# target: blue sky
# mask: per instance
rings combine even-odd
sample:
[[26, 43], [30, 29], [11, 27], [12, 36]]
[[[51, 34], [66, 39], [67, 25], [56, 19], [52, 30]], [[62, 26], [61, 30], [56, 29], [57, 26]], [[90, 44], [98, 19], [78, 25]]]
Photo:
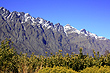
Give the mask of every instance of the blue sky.
[[103, 36], [109, 39], [110, 39], [110, 0], [1, 0], [0, 3], [0, 7], [5, 7], [7, 9], [12, 12], [13, 11], [23, 12], [28, 13], [32, 16], [36, 18], [39, 17], [40, 17], [46, 20], [53, 22], [54, 24], [59, 23], [64, 26], [67, 24], [69, 24], [74, 27], [78, 29], [79, 30], [84, 28], [85, 29], [88, 31], [89, 31], [98, 35], [99, 36]]

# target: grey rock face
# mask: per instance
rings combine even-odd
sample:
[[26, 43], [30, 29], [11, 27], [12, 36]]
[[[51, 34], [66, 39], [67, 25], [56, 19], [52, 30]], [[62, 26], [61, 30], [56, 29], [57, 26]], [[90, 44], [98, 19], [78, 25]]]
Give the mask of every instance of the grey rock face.
[[[79, 31], [78, 30], [74, 28], [69, 25], [65, 25], [68, 27], [64, 27], [58, 23], [54, 25], [51, 22], [38, 17], [39, 18], [30, 17], [32, 16], [27, 13], [26, 14], [23, 12], [19, 12], [13, 11], [15, 12], [10, 12], [6, 9], [2, 7], [0, 7], [0, 39], [3, 40], [7, 38], [12, 38], [10, 39], [14, 42], [14, 46], [18, 53], [20, 53], [22, 51], [24, 53], [28, 53], [29, 56], [33, 51], [36, 55], [45, 55], [45, 51], [47, 51], [49, 56], [50, 52], [51, 53], [55, 54], [56, 51], [57, 53], [59, 49], [62, 49], [62, 53], [64, 54], [67, 53], [71, 54], [72, 52], [79, 53], [79, 48], [82, 47], [84, 48], [83, 51], [84, 54], [89, 53], [89, 55], [93, 55], [92, 50], [93, 48], [96, 52], [98, 51], [101, 53], [99, 54], [104, 54], [104, 53], [106, 49], [109, 50], [110, 44], [110, 40], [101, 40], [88, 36], [83, 35], [88, 33], [85, 31], [87, 30], [83, 29]], [[85, 34], [82, 34], [83, 33]]]

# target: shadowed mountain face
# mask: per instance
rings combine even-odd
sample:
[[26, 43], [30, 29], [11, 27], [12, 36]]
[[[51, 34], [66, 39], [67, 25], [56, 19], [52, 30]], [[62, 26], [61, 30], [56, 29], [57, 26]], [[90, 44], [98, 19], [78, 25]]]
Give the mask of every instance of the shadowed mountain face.
[[77, 29], [73, 27], [68, 24], [65, 26], [64, 27], [58, 23], [54, 25], [51, 22], [38, 17], [39, 18], [35, 18], [30, 15], [27, 12], [26, 14], [23, 12], [19, 12], [13, 11], [15, 12], [10, 12], [6, 9], [2, 7], [0, 7], [0, 39], [3, 40], [7, 38], [12, 38], [10, 39], [14, 42], [14, 46], [18, 53], [20, 53], [22, 51], [24, 53], [28, 53], [29, 56], [33, 51], [36, 55], [46, 55], [45, 52], [46, 51], [48, 52], [48, 56], [51, 53], [55, 54], [56, 51], [57, 53], [59, 49], [61, 49], [63, 54], [67, 53], [71, 54], [72, 52], [79, 53], [79, 48], [82, 47], [83, 47], [83, 52], [84, 54], [89, 53], [89, 55], [92, 55], [92, 50], [93, 48], [96, 52], [99, 51], [101, 55], [105, 53], [105, 50], [109, 50], [110, 48], [110, 40], [103, 37], [98, 36], [95, 34], [89, 32], [84, 29], [78, 30]]

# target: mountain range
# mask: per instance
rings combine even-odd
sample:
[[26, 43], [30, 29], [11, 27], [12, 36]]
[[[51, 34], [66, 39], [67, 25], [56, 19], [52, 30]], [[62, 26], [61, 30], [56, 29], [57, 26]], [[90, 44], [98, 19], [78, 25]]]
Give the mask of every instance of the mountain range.
[[55, 24], [55, 25], [51, 22], [39, 17], [35, 18], [30, 15], [29, 13], [19, 12], [15, 11], [11, 12], [3, 7], [0, 7], [0, 41], [5, 40], [7, 38], [11, 38], [11, 42], [12, 40], [14, 43], [13, 45], [18, 53], [22, 52], [24, 53], [28, 53], [28, 55], [31, 55], [33, 51], [35, 55], [46, 55], [45, 51], [46, 52], [48, 52], [48, 56], [51, 53], [55, 54], [59, 49], [63, 51], [61, 52], [64, 54], [68, 53], [71, 54], [73, 52], [77, 54], [79, 53], [79, 50], [81, 46], [83, 49], [83, 54], [87, 54], [88, 53], [89, 55], [93, 55], [93, 48], [97, 53], [99, 50], [100, 54], [100, 55], [105, 53], [106, 50], [110, 50], [110, 40], [104, 37], [98, 36], [97, 35], [90, 32], [85, 29], [77, 30], [77, 29], [73, 27], [68, 24], [64, 26], [60, 25], [60, 23]]

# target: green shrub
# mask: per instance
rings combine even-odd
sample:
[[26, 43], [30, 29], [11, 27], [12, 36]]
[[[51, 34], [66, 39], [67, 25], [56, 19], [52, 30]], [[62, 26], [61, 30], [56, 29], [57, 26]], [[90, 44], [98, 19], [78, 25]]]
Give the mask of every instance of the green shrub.
[[51, 67], [44, 68], [38, 71], [38, 73], [78, 73], [78, 72], [71, 69], [72, 68], [69, 69], [65, 67], [61, 67], [57, 66], [58, 67], [49, 68]]
[[87, 67], [87, 68], [81, 71], [81, 73], [110, 73], [110, 66], [106, 66], [105, 64], [104, 68], [102, 65], [100, 68], [96, 66], [91, 67]]
[[[10, 39], [9, 42], [6, 38], [6, 41], [2, 41], [0, 47], [0, 72], [17, 72], [17, 69], [15, 65], [16, 61], [13, 59], [16, 59], [16, 51], [15, 53], [14, 49], [12, 45], [14, 43], [10, 43]], [[11, 46], [10, 47], [10, 45], [11, 45]]]
[[13, 47], [12, 42], [11, 44], [11, 40], [6, 40], [8, 39], [1, 41], [0, 50], [0, 73], [30, 73], [38, 72], [39, 70], [39, 73], [44, 73], [44, 72], [48, 73], [52, 72], [50, 73], [75, 73], [79, 72], [84, 73], [95, 73], [93, 72], [97, 73], [110, 72], [110, 54], [105, 55], [107, 56], [100, 55], [102, 56], [99, 56], [99, 52], [96, 53], [93, 49], [94, 57], [90, 56], [87, 54], [88, 55], [83, 55], [82, 51], [83, 49], [84, 48], [80, 48], [80, 53], [78, 54], [72, 53], [74, 54], [69, 55], [68, 53], [63, 56], [61, 52], [62, 52], [62, 50], [58, 50], [60, 51], [54, 55], [55, 54], [51, 54], [48, 58], [48, 56], [44, 56], [40, 55], [41, 56], [35, 56], [34, 53], [30, 56], [32, 57], [27, 57], [27, 54], [17, 54]]

